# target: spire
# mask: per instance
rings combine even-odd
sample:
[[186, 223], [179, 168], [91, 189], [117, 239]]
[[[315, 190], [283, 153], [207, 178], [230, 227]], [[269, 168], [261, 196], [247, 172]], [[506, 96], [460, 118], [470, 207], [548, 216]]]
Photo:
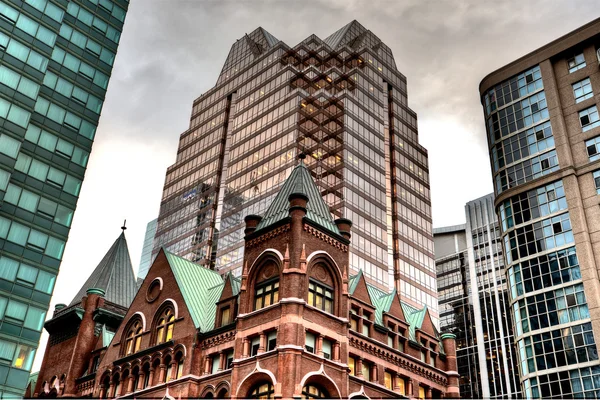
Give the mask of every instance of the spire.
[[330, 212], [329, 208], [321, 196], [320, 192], [303, 160], [305, 157], [302, 153], [299, 157], [299, 163], [292, 171], [290, 175], [271, 204], [264, 216], [256, 228], [256, 231], [271, 225], [289, 216], [289, 196], [293, 194], [305, 196], [308, 200], [307, 207], [307, 213], [305, 218], [333, 233], [340, 235], [340, 231], [334, 222]]
[[92, 288], [104, 290], [106, 301], [128, 308], [136, 293], [136, 281], [131, 262], [127, 244], [124, 233], [124, 228], [121, 233], [73, 299], [70, 305], [74, 305], [80, 302], [83, 296], [85, 296], [88, 289]]

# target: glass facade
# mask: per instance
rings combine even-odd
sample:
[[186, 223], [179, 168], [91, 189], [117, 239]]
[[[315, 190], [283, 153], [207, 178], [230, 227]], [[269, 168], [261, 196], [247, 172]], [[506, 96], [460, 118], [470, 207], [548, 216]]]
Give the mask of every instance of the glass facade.
[[181, 135], [176, 162], [167, 171], [153, 253], [157, 253], [161, 246], [183, 257], [223, 272], [242, 273], [244, 217], [249, 214], [263, 214], [294, 165], [300, 151], [308, 155], [306, 162], [333, 214], [352, 219], [351, 270], [362, 269], [369, 280], [380, 287], [396, 286], [406, 302], [428, 305], [433, 318], [438, 316], [432, 233], [427, 152], [418, 142], [416, 115], [407, 105], [406, 79], [397, 69], [390, 49], [369, 31], [354, 21], [324, 40], [312, 35], [292, 49], [260, 28], [238, 40], [231, 48], [215, 87], [194, 101], [189, 129]]
[[54, 286], [87, 164], [128, 6], [128, 0], [0, 0], [0, 315], [0, 398], [20, 397], [24, 392]]
[[157, 229], [158, 219], [154, 219], [147, 224], [143, 245], [139, 268], [138, 269], [137, 278], [142, 280], [146, 276], [152, 262], [154, 258], [152, 256], [153, 245], [154, 237], [156, 233]]
[[[523, 393], [526, 398], [598, 397], [600, 364], [585, 293], [579, 257], [579, 243], [575, 246], [575, 236], [567, 200], [569, 191], [565, 188], [574, 182], [570, 176], [553, 173], [561, 168], [554, 145], [554, 135], [560, 135], [556, 143], [565, 143], [567, 134], [564, 127], [550, 119], [552, 112], [561, 113], [562, 107], [550, 108], [546, 105], [545, 80], [552, 82], [548, 87], [553, 91], [548, 97], [556, 96], [555, 77], [552, 73], [541, 77], [545, 67], [541, 64], [483, 91], [482, 101], [484, 105], [492, 170], [495, 182], [496, 206], [500, 230], [494, 233], [494, 238], [501, 240], [504, 248], [505, 272], [509, 282], [502, 282], [509, 295], [503, 301], [509, 303], [510, 315], [505, 321], [512, 320], [517, 354], [514, 362], [518, 366]], [[590, 106], [592, 85], [581, 69], [587, 68], [583, 52], [567, 60], [544, 61], [547, 70], [560, 69], [570, 83], [566, 85], [567, 95], [573, 97], [564, 104], [583, 103], [572, 115], [574, 131], [568, 133], [573, 137], [578, 136], [582, 151], [576, 154], [581, 164], [596, 160], [596, 144], [595, 137], [583, 142], [580, 134], [599, 126], [596, 104]], [[566, 167], [573, 168], [572, 160], [564, 159]], [[572, 201], [576, 204], [580, 188]], [[597, 193], [595, 184], [591, 193]], [[569, 73], [579, 74], [570, 78]]]

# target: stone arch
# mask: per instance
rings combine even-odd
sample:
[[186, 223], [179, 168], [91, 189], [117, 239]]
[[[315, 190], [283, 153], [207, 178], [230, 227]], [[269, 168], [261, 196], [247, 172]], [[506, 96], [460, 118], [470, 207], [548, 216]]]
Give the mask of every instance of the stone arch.
[[311, 253], [307, 260], [308, 265], [307, 270], [306, 292], [303, 296], [308, 303], [308, 292], [309, 284], [311, 280], [319, 284], [327, 286], [332, 288], [334, 296], [333, 303], [333, 314], [337, 316], [343, 316], [342, 307], [343, 307], [341, 299], [342, 295], [342, 273], [339, 267], [335, 261], [327, 252], [321, 251], [316, 251]]
[[370, 400], [370, 399], [367, 395], [364, 390], [364, 386], [361, 385], [360, 391], [352, 393], [348, 395], [348, 399], [365, 399]]
[[131, 318], [136, 317], [134, 316], [139, 316], [142, 322], [142, 328], [144, 332], [147, 330], [147, 323], [145, 315], [140, 311], [138, 311], [134, 313]]
[[325, 373], [324, 368], [322, 363], [318, 371], [316, 371], [307, 373], [302, 379], [300, 385], [299, 384], [301, 391], [306, 385], [311, 384], [315, 384], [321, 387], [327, 391], [329, 396], [328, 398], [335, 399], [333, 398], [341, 399], [342, 395], [340, 390], [336, 383]]
[[178, 344], [174, 347], [173, 352], [175, 354], [181, 351], [184, 358], [187, 356], [187, 350], [185, 345], [181, 344]]
[[215, 397], [219, 399], [223, 399], [228, 398], [231, 396], [231, 387], [229, 382], [224, 380], [224, 381], [219, 382], [215, 388], [214, 393], [215, 391]]
[[162, 309], [165, 305], [165, 303], [169, 303], [170, 302], [172, 307], [174, 310], [174, 315], [176, 319], [179, 318], [178, 309], [178, 305], [176, 301], [171, 298], [167, 298], [162, 302], [158, 308], [158, 310]]
[[240, 383], [236, 391], [236, 398], [247, 398], [248, 393], [251, 388], [262, 381], [270, 381], [275, 388], [277, 384], [276, 376], [270, 371], [266, 369], [261, 368], [258, 360], [253, 371], [248, 374]]
[[178, 307], [176, 302], [169, 298], [164, 300], [156, 310], [154, 314], [152, 319], [150, 338], [150, 347], [158, 344], [159, 327], [159, 323], [162, 317], [165, 317], [166, 313], [170, 310], [170, 315], [168, 319], [173, 321], [168, 321], [161, 325], [166, 331], [167, 325], [172, 324], [174, 333], [175, 329], [175, 324], [178, 317]]
[[[136, 341], [139, 339], [141, 344], [142, 335], [145, 330], [145, 318], [143, 314], [139, 312], [137, 312], [131, 316], [121, 333], [120, 342], [120, 355], [132, 354], [127, 352], [128, 340], [132, 342], [132, 347], [135, 346]], [[138, 325], [139, 327], [135, 329], [140, 332], [134, 332], [130, 338], [130, 334], [134, 329]], [[141, 331], [138, 329], [141, 328]]]
[[204, 388], [200, 393], [199, 397], [202, 398], [214, 398], [215, 391], [215, 387], [211, 384], [207, 384]]

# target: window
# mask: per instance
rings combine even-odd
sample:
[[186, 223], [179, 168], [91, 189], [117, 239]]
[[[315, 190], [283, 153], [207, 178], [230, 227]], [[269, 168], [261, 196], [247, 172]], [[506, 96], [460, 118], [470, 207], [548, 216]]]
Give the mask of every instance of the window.
[[593, 176], [594, 182], [597, 192], [597, 194], [600, 194], [600, 170], [598, 170], [593, 172]]
[[355, 371], [356, 363], [356, 359], [353, 357], [349, 356], [348, 359], [348, 366], [350, 370], [349, 374], [355, 376], [356, 374], [356, 369]]
[[127, 355], [137, 352], [140, 350], [141, 343], [142, 327], [141, 323], [138, 319], [134, 324], [128, 331], [127, 336], [125, 347], [126, 350], [125, 353]]
[[583, 133], [584, 132], [594, 128], [600, 125], [600, 119], [598, 113], [597, 107], [595, 105], [579, 112], [579, 118]]
[[422, 362], [426, 362], [427, 356], [427, 350], [421, 350], [420, 357]]
[[258, 336], [256, 336], [251, 339], [251, 352], [250, 356], [255, 356], [259, 353], [258, 352], [260, 345], [260, 337]]
[[384, 385], [387, 389], [392, 390], [393, 388], [393, 380], [392, 375], [390, 372], [386, 371], [384, 373]]
[[228, 350], [226, 353], [226, 364], [225, 369], [231, 369], [234, 358], [234, 351], [232, 350]]
[[394, 335], [392, 334], [388, 334], [387, 340], [387, 344], [388, 346], [393, 348], [394, 346]]
[[278, 280], [271, 280], [256, 286], [255, 292], [255, 311], [265, 307], [278, 302], [278, 292], [279, 284]]
[[305, 385], [302, 390], [302, 399], [323, 398], [328, 398], [330, 397], [327, 391], [317, 386], [309, 384], [310, 385]]
[[220, 355], [217, 353], [213, 355], [211, 359], [212, 360], [212, 364], [211, 373], [213, 374], [218, 372], [220, 364]]
[[260, 399], [272, 399], [274, 394], [274, 389], [272, 384], [270, 382], [266, 383], [261, 383], [253, 387], [250, 392], [247, 398]]
[[157, 331], [156, 344], [160, 344], [172, 340], [173, 336], [173, 332], [175, 319], [173, 311], [171, 308], [167, 308], [162, 314], [158, 322], [157, 327]]
[[585, 142], [588, 156], [590, 162], [593, 161], [600, 159], [600, 136], [590, 139]]
[[406, 395], [405, 385], [405, 381], [404, 378], [399, 377], [397, 378], [397, 382], [399, 389], [399, 393], [404, 396]]
[[420, 386], [419, 387], [419, 394], [418, 398], [421, 399], [425, 399], [425, 391], [424, 387]]
[[593, 97], [592, 86], [589, 78], [586, 78], [581, 81], [577, 82], [572, 85], [574, 94], [575, 102], [578, 103], [585, 100]]
[[399, 338], [398, 341], [398, 350], [402, 352], [406, 351], [405, 350], [404, 341], [402, 338]]
[[308, 304], [314, 306], [328, 313], [333, 313], [333, 289], [320, 283], [311, 280], [309, 283]]
[[222, 309], [221, 310], [221, 326], [224, 326], [230, 323], [230, 307], [226, 307]]
[[270, 351], [275, 350], [275, 349], [277, 346], [277, 339], [276, 341], [277, 336], [277, 332], [276, 331], [272, 331], [268, 333], [267, 338], [267, 350], [265, 351]]
[[362, 328], [362, 335], [367, 336], [368, 338], [369, 334], [369, 330], [370, 326], [369, 323], [365, 323], [365, 321], [363, 321]]
[[322, 349], [324, 358], [331, 360], [332, 358], [332, 342], [326, 339], [323, 339]]
[[358, 331], [358, 321], [359, 321], [357, 316], [351, 316], [350, 323], [350, 329], [355, 330], [353, 331]]
[[434, 367], [435, 367], [436, 355], [434, 354], [430, 354], [430, 359], [429, 364]]
[[312, 333], [307, 332], [306, 334], [305, 345], [305, 350], [311, 353], [315, 353], [316, 351], [316, 338], [314, 334]]
[[568, 63], [569, 73], [571, 73], [585, 67], [586, 65], [585, 59], [583, 53], [580, 53], [571, 58], [567, 61]]
[[371, 379], [371, 364], [363, 360], [362, 365], [362, 374], [364, 379], [368, 381], [372, 380]]

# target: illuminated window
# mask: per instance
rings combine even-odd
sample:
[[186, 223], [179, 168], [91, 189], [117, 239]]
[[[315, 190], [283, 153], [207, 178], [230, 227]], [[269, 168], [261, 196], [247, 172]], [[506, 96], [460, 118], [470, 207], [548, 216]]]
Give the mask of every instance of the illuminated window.
[[278, 302], [278, 292], [279, 284], [278, 280], [271, 280], [257, 286], [255, 290], [255, 311], [265, 307]]
[[402, 378], [397, 378], [397, 382], [399, 389], [399, 393], [402, 395], [406, 395], [405, 384], [405, 380]]
[[173, 332], [175, 319], [173, 311], [171, 308], [167, 308], [162, 314], [158, 322], [157, 327], [157, 331], [156, 344], [160, 344], [172, 340], [173, 336]]
[[419, 394], [418, 398], [421, 399], [425, 399], [425, 389], [421, 386], [419, 386]]
[[356, 316], [352, 316], [350, 322], [350, 329], [355, 330], [353, 331], [358, 331], [358, 317]]
[[230, 308], [228, 307], [221, 309], [221, 326], [224, 326], [230, 323]]
[[274, 394], [274, 389], [272, 384], [269, 382], [267, 383], [262, 383], [257, 385], [252, 388], [247, 398], [258, 399], [272, 399]]
[[391, 390], [394, 388], [392, 386], [393, 384], [392, 374], [391, 373], [386, 371], [385, 373], [384, 371], [384, 383], [385, 387]]
[[334, 298], [332, 289], [324, 285], [311, 280], [309, 283], [308, 304], [314, 306], [328, 313], [333, 313], [333, 300]]
[[362, 374], [364, 379], [368, 381], [372, 380], [371, 379], [371, 373], [370, 375], [371, 369], [371, 364], [363, 360], [362, 365]]
[[127, 334], [126, 342], [125, 343], [126, 355], [127, 355], [140, 351], [142, 328], [141, 323], [138, 319], [130, 329]]
[[302, 399], [323, 398], [328, 398], [330, 397], [328, 393], [323, 389], [317, 386], [308, 384], [310, 385], [305, 385], [302, 390]]
[[348, 357], [348, 366], [350, 370], [349, 374], [355, 376], [356, 374], [355, 368], [356, 362], [355, 358], [351, 357]]

